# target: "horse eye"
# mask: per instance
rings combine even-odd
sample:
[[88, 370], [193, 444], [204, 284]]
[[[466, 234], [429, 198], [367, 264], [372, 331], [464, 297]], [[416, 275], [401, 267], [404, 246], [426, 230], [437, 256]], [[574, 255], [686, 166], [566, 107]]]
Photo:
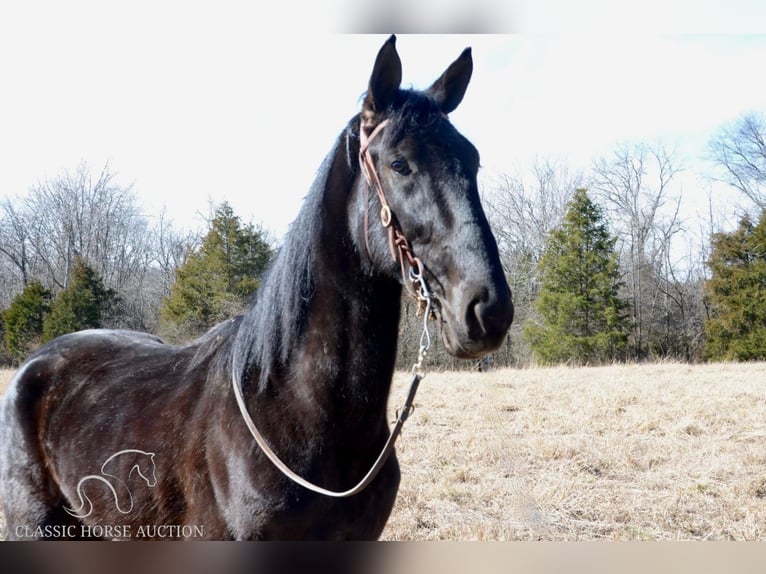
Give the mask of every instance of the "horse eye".
[[403, 159], [395, 159], [391, 164], [391, 168], [396, 172], [402, 175], [410, 175], [411, 171], [407, 161]]

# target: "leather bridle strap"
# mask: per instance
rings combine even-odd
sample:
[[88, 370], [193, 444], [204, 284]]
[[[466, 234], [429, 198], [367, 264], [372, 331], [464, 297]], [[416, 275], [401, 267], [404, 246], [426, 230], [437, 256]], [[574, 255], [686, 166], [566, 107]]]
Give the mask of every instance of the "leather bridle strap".
[[373, 129], [368, 137], [363, 126], [360, 126], [359, 136], [360, 138], [359, 163], [366, 180], [365, 192], [364, 227], [365, 243], [368, 255], [371, 256], [371, 252], [369, 244], [369, 193], [370, 187], [374, 187], [376, 191], [381, 204], [380, 217], [382, 225], [389, 229], [389, 245], [392, 255], [396, 260], [396, 253], [393, 249], [392, 239], [390, 233], [391, 231], [392, 213], [384, 194], [382, 184], [369, 151], [369, 146], [375, 138], [383, 129], [388, 124], [389, 120], [384, 120]]
[[[412, 254], [411, 246], [394, 215], [386, 198], [380, 178], [376, 169], [369, 149], [370, 145], [388, 123], [388, 118], [377, 125], [368, 136], [363, 126], [360, 126], [360, 141], [359, 162], [367, 183], [366, 193], [369, 194], [370, 187], [374, 188], [381, 204], [380, 217], [381, 223], [387, 230], [388, 235], [389, 249], [393, 260], [400, 262], [404, 284], [408, 285], [405, 263], [409, 265], [411, 269], [417, 269], [423, 266], [419, 259]], [[368, 217], [369, 196], [368, 194], [365, 201], [364, 225], [365, 243], [368, 255], [372, 257], [368, 238], [368, 230], [369, 226]]]

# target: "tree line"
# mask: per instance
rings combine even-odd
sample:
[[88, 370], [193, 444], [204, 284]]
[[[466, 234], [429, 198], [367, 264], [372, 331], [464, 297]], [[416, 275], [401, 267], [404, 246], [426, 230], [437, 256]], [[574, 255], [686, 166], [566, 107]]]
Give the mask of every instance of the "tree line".
[[72, 172], [66, 172], [32, 187], [23, 198], [5, 198], [0, 206], [0, 364], [17, 365], [39, 345], [62, 334], [88, 328], [117, 328], [153, 332], [174, 343], [191, 339], [216, 323], [243, 310], [246, 297], [255, 291], [273, 250], [273, 240], [265, 229], [242, 221], [226, 203], [210, 207], [205, 234], [178, 230], [163, 212], [153, 219], [143, 214], [133, 187], [116, 184], [116, 175], [107, 164], [99, 173], [82, 163]]
[[[618, 145], [611, 156], [595, 159], [588, 174], [573, 173], [561, 162], [540, 160], [523, 173], [509, 173], [483, 189], [483, 200], [514, 295], [516, 318], [504, 346], [480, 365], [524, 366], [533, 363], [590, 364], [672, 358], [686, 361], [766, 359], [766, 119], [753, 112], [720, 129], [708, 146], [718, 179], [739, 192], [742, 202], [729, 211], [740, 216], [735, 230], [726, 230], [709, 197], [708, 218], [690, 222], [681, 217], [682, 196], [678, 189], [681, 161], [661, 144]], [[41, 343], [65, 332], [94, 327], [128, 328], [155, 333], [172, 342], [190, 339], [220, 321], [241, 311], [257, 288], [277, 246], [265, 228], [241, 221], [228, 204], [211, 206], [204, 232], [178, 231], [164, 213], [152, 218], [143, 213], [131, 186], [120, 186], [108, 165], [96, 173], [85, 164], [32, 187], [23, 198], [4, 198], [0, 211], [0, 363], [17, 364]], [[422, 326], [414, 304], [404, 299], [398, 366], [408, 368], [414, 361]], [[459, 368], [466, 365], [449, 357], [435, 335], [429, 362], [434, 367]]]
[[[573, 173], [564, 162], [543, 159], [519, 173], [508, 173], [483, 189], [483, 202], [498, 243], [517, 311], [506, 345], [491, 357], [491, 363], [506, 366], [524, 366], [535, 363], [593, 364], [617, 361], [645, 361], [669, 359], [685, 361], [766, 359], [766, 243], [763, 232], [766, 203], [766, 118], [754, 111], [719, 129], [707, 147], [711, 173], [695, 174], [699, 180], [738, 191], [737, 202], [717, 205], [711, 191], [682, 189], [683, 163], [674, 151], [659, 143], [619, 144], [610, 155], [595, 159], [587, 173]], [[690, 219], [682, 214], [690, 197], [696, 198], [699, 217]], [[437, 348], [438, 361], [452, 367], [459, 366]], [[412, 332], [417, 333], [418, 321], [405, 311]]]

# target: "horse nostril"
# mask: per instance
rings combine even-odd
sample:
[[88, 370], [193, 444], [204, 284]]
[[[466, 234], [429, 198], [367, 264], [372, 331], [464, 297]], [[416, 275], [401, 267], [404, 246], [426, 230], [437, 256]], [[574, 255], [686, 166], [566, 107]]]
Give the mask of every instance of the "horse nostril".
[[465, 319], [465, 323], [467, 327], [469, 337], [473, 339], [478, 339], [482, 338], [484, 331], [484, 327], [481, 318], [483, 304], [481, 298], [478, 297], [471, 300], [466, 308]]
[[467, 306], [466, 315], [466, 322], [469, 336], [473, 339], [491, 339], [502, 338], [506, 333], [512, 322], [514, 311], [509, 290], [507, 294], [498, 294], [483, 287]]
[[475, 340], [482, 340], [487, 334], [487, 326], [488, 316], [487, 309], [490, 296], [487, 288], [481, 288], [479, 292], [475, 294], [468, 304], [466, 311], [465, 319], [469, 337]]

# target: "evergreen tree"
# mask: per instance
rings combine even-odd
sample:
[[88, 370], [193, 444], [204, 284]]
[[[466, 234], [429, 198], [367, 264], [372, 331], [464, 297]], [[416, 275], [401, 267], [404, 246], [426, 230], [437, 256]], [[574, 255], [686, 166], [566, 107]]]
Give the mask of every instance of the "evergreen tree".
[[565, 362], [588, 364], [620, 359], [627, 340], [626, 304], [618, 297], [619, 279], [619, 263], [614, 248], [616, 238], [611, 238], [600, 206], [590, 201], [586, 189], [578, 189], [569, 203], [562, 225], [550, 232], [538, 269], [541, 279], [540, 294], [534, 306], [541, 320], [527, 322], [525, 334], [531, 345], [535, 356], [541, 363], [550, 364]]
[[20, 294], [15, 297], [8, 309], [3, 312], [3, 319], [5, 330], [4, 338], [6, 348], [15, 362], [21, 363], [32, 350], [41, 343], [44, 319], [49, 312], [52, 298], [52, 293], [36, 280], [32, 280]]
[[753, 224], [749, 217], [743, 218], [735, 232], [713, 234], [711, 255], [708, 264], [712, 274], [705, 286], [705, 293], [709, 311], [709, 317], [705, 325], [706, 340], [703, 355], [707, 360], [766, 360], [766, 211], [762, 211], [758, 224]]
[[117, 301], [116, 293], [111, 289], [105, 287], [101, 279], [93, 268], [78, 257], [73, 264], [69, 285], [58, 296], [51, 305], [50, 314], [44, 319], [42, 338], [43, 342], [51, 340], [61, 335], [89, 328], [100, 328]]
[[15, 362], [10, 353], [7, 346], [6, 339], [6, 331], [4, 321], [3, 314], [4, 313], [0, 312], [0, 366], [12, 366]]
[[244, 225], [228, 204], [224, 203], [216, 209], [210, 228], [199, 249], [188, 254], [184, 262], [176, 271], [176, 280], [162, 305], [160, 313], [162, 333], [170, 339], [180, 339], [192, 336], [241, 311], [245, 301], [260, 285], [260, 278], [271, 257], [271, 249], [262, 232], [250, 224]]

